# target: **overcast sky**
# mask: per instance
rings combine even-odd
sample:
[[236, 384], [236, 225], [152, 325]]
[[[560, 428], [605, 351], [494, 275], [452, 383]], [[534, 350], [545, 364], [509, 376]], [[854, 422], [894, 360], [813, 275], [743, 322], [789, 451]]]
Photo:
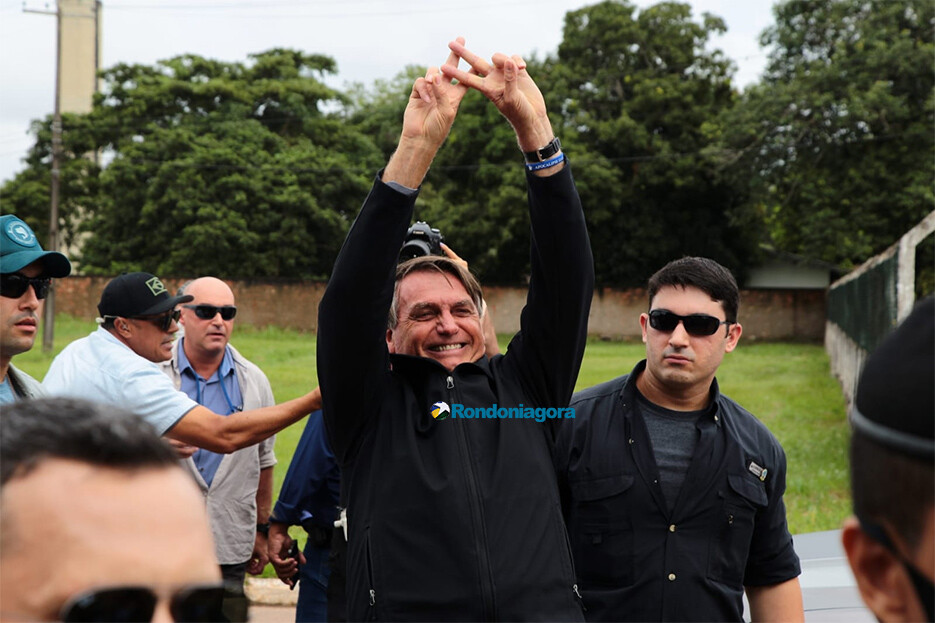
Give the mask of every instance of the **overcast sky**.
[[[186, 52], [226, 61], [245, 61], [247, 54], [282, 46], [330, 56], [337, 61], [339, 75], [327, 82], [339, 88], [350, 82], [370, 83], [377, 78], [391, 78], [408, 64], [437, 64], [445, 61], [447, 42], [458, 35], [464, 36], [470, 49], [488, 58], [495, 52], [544, 55], [558, 49], [565, 12], [594, 3], [578, 0], [476, 0], [471, 3], [441, 0], [103, 0], [102, 68], [121, 62], [148, 64]], [[0, 0], [0, 180], [7, 180], [23, 167], [22, 159], [34, 139], [28, 134], [29, 122], [54, 111], [55, 17], [24, 12], [22, 8], [54, 10], [55, 0]], [[756, 81], [765, 65], [767, 53], [758, 46], [759, 34], [772, 23], [771, 0], [689, 0], [696, 18], [708, 11], [725, 19], [729, 32], [712, 42], [737, 64], [736, 84], [744, 86]], [[656, 4], [655, 0], [632, 0], [640, 8]]]

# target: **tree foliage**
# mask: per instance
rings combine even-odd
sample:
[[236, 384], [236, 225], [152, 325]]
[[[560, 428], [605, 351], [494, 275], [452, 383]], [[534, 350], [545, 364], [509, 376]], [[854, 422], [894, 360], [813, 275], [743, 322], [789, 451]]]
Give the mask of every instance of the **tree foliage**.
[[[66, 180], [85, 180], [86, 192], [64, 191], [63, 224], [73, 238], [79, 231], [88, 233], [79, 257], [84, 273], [111, 274], [124, 270], [146, 270], [165, 275], [213, 274], [224, 277], [326, 277], [381, 156], [370, 140], [324, 109], [345, 103], [345, 97], [322, 83], [320, 77], [335, 70], [332, 59], [278, 49], [250, 56], [250, 63], [227, 63], [185, 54], [150, 66], [120, 64], [103, 72], [104, 86], [90, 113], [67, 118], [65, 136], [81, 145], [67, 150]], [[4, 202], [9, 197], [16, 210], [38, 217], [25, 204], [49, 205], [36, 200], [43, 167], [51, 155], [47, 126], [41, 126], [32, 157], [34, 164], [4, 188]], [[109, 162], [105, 168], [89, 166], [80, 155], [101, 150]]]
[[776, 23], [763, 34], [762, 43], [771, 47], [769, 65], [762, 83], [749, 90], [727, 120], [725, 144], [737, 152], [735, 174], [751, 181], [749, 200], [768, 222], [772, 243], [780, 249], [850, 267], [887, 248], [933, 208], [935, 118], [933, 114], [935, 5], [927, 0], [785, 0], [774, 7]]
[[[693, 18], [688, 4], [667, 1], [640, 10], [628, 0], [607, 0], [567, 13], [559, 50], [542, 58], [525, 59], [547, 100], [553, 127], [562, 140], [583, 201], [600, 285], [636, 286], [667, 261], [687, 254], [711, 256], [741, 276], [759, 257], [761, 244], [846, 266], [885, 248], [933, 207], [935, 76], [932, 71], [935, 6], [928, 0], [781, 0], [775, 7], [776, 22], [761, 38], [771, 53], [763, 81], [739, 94], [732, 83], [733, 64], [709, 41], [726, 30], [723, 20], [708, 14]], [[332, 58], [275, 48], [236, 64], [186, 54], [150, 65], [117, 65], [102, 72], [103, 88], [89, 114], [64, 117], [61, 228], [66, 245], [81, 238], [80, 269], [91, 274], [143, 269], [162, 274], [305, 278], [325, 276], [376, 172], [395, 150], [412, 82], [425, 68], [407, 67], [395, 77], [337, 92], [322, 81], [337, 70]], [[529, 232], [522, 161], [512, 129], [483, 97], [471, 91], [421, 190], [415, 216], [441, 229], [446, 239], [487, 283], [522, 284], [529, 270]], [[20, 214], [43, 236], [48, 229], [50, 118], [33, 123], [37, 141], [27, 155], [28, 167], [0, 189], [3, 211]], [[99, 153], [101, 165], [83, 156]]]
[[708, 50], [708, 39], [726, 29], [721, 19], [705, 14], [700, 23], [692, 20], [689, 4], [666, 2], [639, 11], [626, 0], [609, 0], [568, 13], [550, 88], [563, 114], [561, 131], [573, 156], [582, 153], [576, 173], [584, 169], [588, 178], [582, 190], [591, 234], [599, 283], [622, 286], [643, 285], [650, 274], [671, 259], [694, 254], [710, 256], [741, 274], [756, 252], [758, 240], [757, 218], [741, 209], [743, 186], [719, 174], [718, 159], [711, 152], [719, 131], [718, 116], [733, 105], [734, 95], [731, 84], [732, 65], [719, 50]]

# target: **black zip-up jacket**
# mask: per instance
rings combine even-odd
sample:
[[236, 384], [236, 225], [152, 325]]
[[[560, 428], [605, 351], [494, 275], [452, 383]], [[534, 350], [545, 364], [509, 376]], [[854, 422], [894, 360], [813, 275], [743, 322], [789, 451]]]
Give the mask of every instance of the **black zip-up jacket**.
[[593, 287], [593, 265], [580, 202], [568, 167], [547, 179], [527, 175], [532, 229], [532, 275], [520, 330], [504, 355], [461, 365], [451, 372], [430, 359], [387, 353], [385, 334], [398, 253], [411, 218], [415, 196], [396, 191], [378, 178], [340, 252], [319, 312], [318, 367], [326, 424], [348, 491], [348, 615], [351, 620], [583, 620], [550, 451], [556, 428], [572, 420], [433, 418], [430, 411], [436, 401], [472, 407], [566, 407], [571, 397], [585, 347], [587, 320]]

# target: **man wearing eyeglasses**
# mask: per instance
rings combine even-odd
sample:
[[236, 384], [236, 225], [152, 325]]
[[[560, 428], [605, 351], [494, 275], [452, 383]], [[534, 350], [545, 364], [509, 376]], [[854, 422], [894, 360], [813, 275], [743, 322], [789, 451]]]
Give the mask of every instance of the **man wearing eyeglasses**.
[[120, 407], [82, 400], [47, 398], [17, 402], [4, 408], [0, 423], [0, 621], [122, 621], [219, 621], [222, 590], [204, 507], [190, 478], [179, 468], [175, 454], [140, 418]]
[[43, 302], [51, 286], [51, 278], [63, 278], [70, 274], [71, 264], [63, 254], [42, 249], [33, 231], [25, 222], [13, 215], [0, 216], [0, 404], [8, 404], [18, 400], [37, 397], [44, 393], [37, 381], [11, 364], [12, 358], [31, 349], [38, 334], [40, 317]]
[[870, 356], [861, 374], [850, 416], [853, 432], [850, 449], [851, 482], [854, 514], [844, 525], [842, 540], [862, 598], [878, 620], [885, 623], [935, 621], [935, 448], [935, 299], [930, 297], [920, 303], [906, 319]]
[[803, 621], [804, 615], [798, 578], [800, 567], [786, 523], [784, 502], [786, 459], [779, 442], [753, 415], [719, 392], [715, 374], [725, 354], [735, 350], [743, 329], [737, 321], [739, 290], [731, 272], [711, 259], [691, 257], [670, 262], [648, 280], [649, 311], [639, 317], [647, 356], [629, 374], [577, 393], [570, 404], [577, 411], [574, 425], [560, 428], [555, 456], [565, 516], [588, 621], [742, 621], [743, 595], [746, 590], [753, 621]]
[[115, 403], [130, 409], [148, 421], [160, 435], [215, 452], [228, 453], [260, 442], [321, 406], [320, 394], [317, 389], [301, 397], [276, 405], [221, 415], [198, 403], [176, 388], [157, 364], [172, 357], [173, 335], [178, 331], [179, 305], [191, 302], [192, 295], [170, 296], [162, 281], [150, 273], [138, 272], [120, 275], [109, 282], [102, 293], [98, 306], [100, 327], [88, 336], [72, 342], [54, 359], [42, 384], [48, 394], [68, 396]]
[[[226, 455], [199, 448], [181, 463], [192, 476], [205, 498], [222, 575], [229, 588], [224, 601], [224, 611], [230, 621], [247, 621], [247, 600], [242, 589], [246, 572], [257, 576], [267, 564], [267, 535], [272, 500], [275, 435], [256, 444]], [[271, 386], [265, 374], [229, 344], [237, 311], [233, 292], [225, 282], [213, 277], [201, 277], [183, 286], [178, 294], [191, 296], [192, 300], [182, 306], [180, 321], [185, 334], [173, 344], [172, 358], [158, 364], [178, 389], [197, 402], [222, 415], [275, 405]]]

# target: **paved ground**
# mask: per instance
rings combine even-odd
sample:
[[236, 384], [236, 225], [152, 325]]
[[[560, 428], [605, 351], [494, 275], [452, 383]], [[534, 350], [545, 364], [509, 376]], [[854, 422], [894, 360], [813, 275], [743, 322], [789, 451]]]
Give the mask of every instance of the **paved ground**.
[[287, 586], [277, 579], [261, 578], [252, 578], [248, 577], [245, 586], [245, 591], [250, 601], [249, 617], [250, 623], [295, 623], [295, 604], [297, 597], [297, 592], [289, 590]]

